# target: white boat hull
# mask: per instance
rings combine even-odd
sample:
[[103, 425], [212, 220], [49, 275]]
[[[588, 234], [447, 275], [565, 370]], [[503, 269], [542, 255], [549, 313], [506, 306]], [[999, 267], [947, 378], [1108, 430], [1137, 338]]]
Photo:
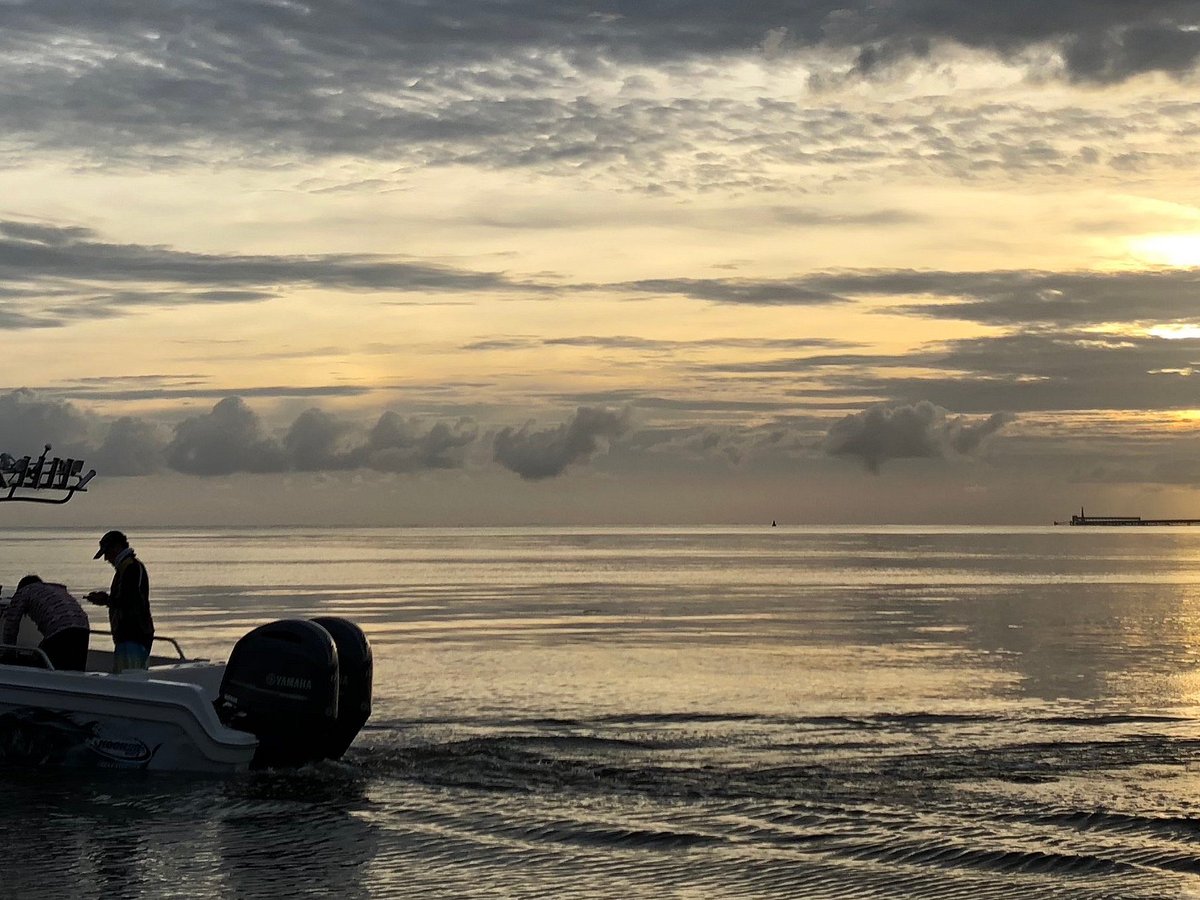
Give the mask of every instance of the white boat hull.
[[253, 735], [225, 727], [218, 718], [209, 695], [214, 678], [219, 683], [220, 665], [208, 663], [186, 663], [118, 675], [92, 672], [82, 673], [0, 664], [0, 763], [228, 774], [248, 769], [259, 743]]

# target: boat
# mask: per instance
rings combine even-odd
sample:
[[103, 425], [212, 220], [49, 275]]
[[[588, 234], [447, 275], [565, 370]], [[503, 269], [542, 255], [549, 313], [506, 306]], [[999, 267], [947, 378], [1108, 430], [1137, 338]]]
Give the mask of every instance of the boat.
[[[283, 619], [257, 626], [237, 641], [225, 663], [187, 658], [176, 639], [156, 636], [147, 669], [112, 673], [112, 651], [91, 649], [83, 672], [57, 670], [37, 645], [41, 635], [25, 620], [16, 644], [0, 644], [0, 766], [12, 764], [222, 774], [340, 759], [370, 716], [373, 664], [370, 643], [358, 625], [338, 616], [309, 619]], [[84, 474], [81, 460], [48, 459], [49, 444], [37, 461], [0, 454], [0, 502], [64, 503], [85, 490], [95, 471]], [[91, 636], [112, 638], [108, 632], [94, 629]]]

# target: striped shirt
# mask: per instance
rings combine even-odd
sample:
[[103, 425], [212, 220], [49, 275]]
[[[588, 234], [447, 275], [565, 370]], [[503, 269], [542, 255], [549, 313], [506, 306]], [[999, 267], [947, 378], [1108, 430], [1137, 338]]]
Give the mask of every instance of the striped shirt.
[[35, 582], [18, 589], [0, 618], [2, 622], [2, 632], [0, 642], [7, 644], [16, 643], [22, 616], [27, 614], [44, 637], [49, 637], [67, 628], [90, 628], [87, 615], [78, 602], [62, 584]]

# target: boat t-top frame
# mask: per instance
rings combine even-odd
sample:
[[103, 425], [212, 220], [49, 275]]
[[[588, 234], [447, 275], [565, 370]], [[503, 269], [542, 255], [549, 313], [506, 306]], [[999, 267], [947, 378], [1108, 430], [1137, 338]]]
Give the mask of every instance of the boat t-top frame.
[[57, 504], [67, 503], [77, 492], [86, 492], [86, 484], [97, 474], [93, 468], [83, 475], [84, 461], [80, 459], [49, 457], [51, 445], [46, 444], [41, 455], [34, 461], [29, 455], [18, 459], [7, 453], [0, 452], [0, 502], [27, 502]]

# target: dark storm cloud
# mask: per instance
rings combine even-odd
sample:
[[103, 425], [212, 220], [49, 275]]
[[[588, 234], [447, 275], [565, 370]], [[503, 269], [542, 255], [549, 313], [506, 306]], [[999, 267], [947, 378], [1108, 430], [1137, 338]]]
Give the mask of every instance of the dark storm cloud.
[[[773, 377], [777, 386], [807, 409], [847, 407], [863, 396], [912, 403], [925, 399], [959, 412], [1109, 410], [1174, 410], [1195, 408], [1200, 397], [1200, 338], [1166, 338], [1148, 334], [1108, 334], [1085, 331], [1059, 331], [1047, 328], [931, 344], [904, 354], [815, 354], [693, 367], [706, 373]], [[797, 380], [820, 375], [820, 387], [787, 388], [785, 380], [794, 376]]]
[[792, 357], [785, 357], [734, 363], [701, 364], [694, 367], [698, 370], [725, 373], [812, 373], [821, 369], [854, 368], [901, 366], [910, 364], [911, 356], [898, 357], [881, 354], [860, 353], [856, 354], [820, 354]]
[[0, 395], [0, 450], [18, 458], [28, 455], [37, 457], [46, 443], [51, 443], [59, 456], [76, 451], [86, 443], [88, 424], [86, 417], [68, 401], [46, 398], [31, 390], [22, 388]]
[[64, 320], [50, 316], [41, 315], [36, 310], [32, 310], [28, 313], [4, 308], [7, 304], [4, 300], [0, 298], [0, 329], [11, 331], [59, 327], [64, 324]]
[[[1076, 80], [1090, 82], [1119, 82], [1131, 76], [1154, 71], [1181, 74], [1193, 68], [1200, 53], [1200, 34], [1195, 29], [1195, 10], [1188, 17], [1170, 21], [1155, 21], [1151, 19], [1106, 30], [1090, 29], [1067, 40], [1064, 46], [1066, 68]], [[1191, 28], [1181, 27], [1191, 18]]]
[[95, 236], [93, 230], [80, 226], [70, 226], [64, 227], [49, 225], [8, 221], [0, 221], [0, 235], [12, 240], [37, 244], [53, 246], [89, 240]]
[[493, 455], [496, 462], [519, 475], [523, 480], [541, 480], [561, 475], [568, 465], [588, 460], [600, 449], [604, 441], [619, 437], [629, 429], [628, 413], [589, 407], [579, 407], [571, 421], [562, 425], [535, 431], [529, 423], [519, 428], [507, 427], [497, 433], [493, 442]]
[[[145, 400], [207, 400], [222, 399], [230, 395], [230, 388], [211, 388], [209, 376], [194, 374], [143, 374], [139, 375], [116, 375], [71, 379], [54, 386], [41, 386], [32, 389], [35, 394], [44, 400], [130, 401]], [[236, 394], [244, 398], [273, 399], [356, 397], [371, 393], [373, 388], [350, 385], [288, 385], [284, 384], [238, 388]], [[212, 361], [214, 354], [207, 354], [203, 359]], [[269, 353], [262, 358], [272, 358]]]
[[407, 419], [389, 410], [382, 415], [370, 433], [362, 451], [366, 466], [380, 471], [405, 472], [427, 469], [443, 469], [458, 468], [464, 465], [466, 451], [477, 439], [478, 429], [470, 419], [460, 419], [453, 423], [440, 422], [427, 426], [412, 418]]
[[639, 337], [627, 335], [581, 335], [553, 338], [541, 338], [529, 336], [498, 337], [476, 341], [462, 346], [461, 350], [482, 351], [526, 350], [542, 347], [565, 346], [591, 348], [603, 350], [628, 350], [658, 352], [673, 352], [696, 350], [722, 349], [775, 350], [849, 346], [845, 342], [822, 338], [742, 338], [724, 337], [690, 340], [673, 340]]
[[[928, 55], [932, 43], [947, 41], [1011, 56], [1036, 45], [1062, 47], [1073, 76], [1101, 81], [1145, 71], [1185, 72], [1199, 53], [1193, 35], [1200, 16], [1192, 0], [1024, 0], [986, 5], [965, 0], [807, 0], [773, 0], [734, 7], [718, 0], [674, 4], [625, 0], [600, 8], [582, 1], [548, 4], [523, 0], [483, 3], [474, 0], [450, 0], [436, 4], [363, 0], [350, 7], [332, 2], [266, 3], [232, 0], [190, 0], [178, 4], [97, 2], [81, 5], [61, 0], [0, 7], [0, 47], [11, 53], [52, 38], [71, 39], [76, 53], [43, 74], [73, 87], [65, 99], [79, 103], [102, 98], [119, 89], [133, 90], [132, 99], [156, 99], [182, 112], [193, 106], [256, 100], [293, 85], [300, 91], [299, 107], [313, 114], [321, 110], [324, 91], [344, 81], [377, 86], [407, 82], [414, 74], [442, 67], [472, 72], [484, 82], [497, 76], [478, 64], [507, 59], [526, 60], [525, 78], [538, 77], [537, 57], [557, 53], [586, 64], [605, 59], [655, 64], [763, 48], [776, 55], [796, 47], [846, 48], [858, 53], [858, 68], [869, 71], [897, 58]], [[108, 50], [106, 55], [84, 53], [89, 46]], [[123, 121], [138, 120], [135, 104]]]
[[605, 285], [603, 289], [633, 292], [658, 296], [669, 295], [680, 295], [695, 299], [719, 303], [755, 305], [829, 305], [849, 302], [848, 298], [828, 289], [816, 279], [806, 278], [768, 280], [764, 279], [707, 279], [680, 278], [676, 279], [650, 279]]
[[966, 455], [975, 452], [985, 440], [1014, 419], [1010, 414], [996, 413], [983, 420], [972, 421], [960, 416], [952, 416], [946, 410], [927, 401], [922, 401], [912, 405], [879, 405], [845, 417], [831, 425], [825, 440], [825, 450], [829, 455], [858, 457], [869, 471], [878, 473], [882, 464], [890, 459], [911, 458], [943, 458]]
[[479, 340], [460, 346], [459, 349], [465, 351], [483, 351], [487, 352], [494, 351], [525, 350], [541, 344], [539, 339], [532, 337], [498, 337]]
[[264, 434], [259, 417], [239, 397], [230, 397], [218, 402], [209, 413], [184, 420], [176, 426], [174, 438], [165, 450], [168, 465], [176, 471], [203, 476], [225, 475], [240, 472], [277, 472], [286, 470], [286, 452], [279, 442]]
[[284, 439], [284, 446], [294, 467], [302, 471], [325, 471], [352, 468], [354, 463], [346, 441], [351, 429], [348, 424], [321, 410], [313, 408], [303, 412], [294, 420]]
[[829, 420], [816, 417], [797, 417], [780, 414], [772, 423], [761, 425], [747, 425], [743, 424], [663, 427], [644, 428], [622, 440], [621, 449], [655, 455], [672, 465], [704, 461], [715, 461], [726, 466], [739, 466], [755, 460], [807, 457], [821, 444]]
[[[396, 293], [465, 293], [519, 290], [536, 293], [546, 289], [541, 285], [517, 283], [500, 274], [463, 270], [375, 255], [350, 254], [278, 256], [192, 253], [159, 246], [106, 243], [97, 239], [93, 232], [77, 226], [31, 225], [25, 222], [0, 220], [0, 281], [25, 287], [0, 292], [0, 323], [11, 329], [61, 326], [74, 319], [120, 316], [137, 307], [191, 306], [255, 303], [275, 298], [282, 286]], [[164, 291], [162, 284], [178, 286]]]
[[112, 421], [101, 444], [88, 460], [99, 472], [114, 476], [132, 476], [150, 474], [162, 470], [166, 466], [165, 451], [167, 440], [161, 427], [153, 423], [133, 417], [122, 417]]
[[[943, 43], [975, 48], [1012, 61], [1050, 51], [1060, 53], [1067, 78], [1106, 84], [1148, 71], [1180, 76], [1193, 70], [1200, 51], [1200, 13], [1194, 0], [1056, 0], [983, 3], [970, 0], [825, 0], [739, 4], [706, 0], [685, 5], [625, 0], [615, 4], [508, 2], [355, 2], [265, 3], [248, 0], [185, 0], [179, 3], [47, 0], [0, 4], [0, 120], [10, 153], [61, 148], [167, 168], [193, 158], [230, 158], [242, 163], [284, 155], [350, 155], [411, 159], [417, 164], [480, 164], [574, 168], [579, 161], [652, 170], [663, 150], [683, 145], [673, 135], [682, 121], [731, 121], [730, 110], [696, 101], [620, 102], [614, 105], [590, 97], [586, 80], [594, 74], [612, 78], [612, 65], [718, 67], [734, 54], [775, 59], [808, 49], [843, 58], [833, 74], [877, 77], [895, 63], [931, 58]], [[783, 140], [761, 152], [780, 153]], [[550, 86], [568, 87], [559, 100]]]
[[[683, 194], [714, 187], [735, 190], [797, 189], [797, 182], [841, 187], [848, 181], [891, 183], [901, 178], [938, 176], [961, 182], [984, 183], [1090, 177], [1115, 184], [1128, 183], [1129, 177], [1191, 166], [1197, 153], [1200, 107], [1193, 101], [1162, 98], [1114, 101], [1102, 110], [1065, 102], [1055, 107], [942, 99], [933, 107], [927, 99], [892, 102], [870, 114], [849, 114], [839, 96], [767, 101], [713, 88], [693, 97], [592, 99], [546, 97], [533, 104], [488, 99], [484, 94], [462, 100], [460, 87], [441, 86], [439, 99], [424, 101], [422, 113], [475, 121], [449, 136], [428, 136], [417, 130], [403, 138], [404, 155], [396, 157], [398, 141], [390, 138], [371, 143], [368, 131], [348, 153], [394, 163], [396, 184], [411, 170], [456, 165], [499, 170], [518, 169], [647, 192]], [[746, 227], [840, 228], [905, 225], [914, 217], [867, 213], [845, 216], [800, 210], [788, 216], [769, 206]], [[547, 229], [582, 228], [594, 215], [576, 213], [554, 218], [535, 210], [509, 211], [508, 217], [531, 216], [526, 224]], [[471, 225], [505, 226], [490, 210], [480, 219], [472, 215]], [[691, 219], [692, 228], [712, 228], [719, 220], [699, 214]], [[545, 84], [577, 83], [578, 74], [563, 73]], [[313, 157], [322, 151], [301, 144], [288, 152]]]
[[1200, 268], [1103, 273], [1012, 270], [965, 272], [907, 270], [872, 270], [820, 273], [787, 279], [665, 279], [614, 284], [609, 289], [668, 295], [672, 294], [715, 303], [764, 306], [787, 305], [801, 306], [843, 303], [870, 298], [903, 299], [911, 302], [887, 307], [887, 312], [925, 317], [969, 321], [990, 325], [1077, 327], [1116, 323], [1170, 323], [1195, 321], [1200, 294]]
[[[157, 387], [147, 384], [147, 386], [124, 388], [100, 386], [72, 388], [68, 393], [73, 396], [96, 400], [127, 401], [138, 400], [179, 399], [186, 400], [224, 398], [229, 394], [229, 388], [214, 388], [201, 386]], [[241, 397], [260, 398], [353, 397], [370, 393], [372, 388], [342, 385], [310, 386], [273, 385], [238, 389]]]
[[1200, 300], [1200, 269], [1175, 269], [1159, 271], [1099, 273], [1004, 272], [986, 273], [882, 273], [864, 278], [859, 289], [881, 294], [900, 295], [925, 294], [947, 299], [931, 303], [908, 304], [895, 311], [935, 318], [964, 320], [993, 325], [1031, 325], [1078, 326], [1117, 323], [1169, 323], [1195, 320], [1196, 303]]
[[[278, 438], [272, 434], [258, 414], [239, 396], [226, 396], [205, 413], [189, 416], [171, 427], [129, 415], [107, 422], [85, 416], [72, 402], [25, 388], [0, 394], [0, 450], [16, 457], [39, 454], [45, 442], [53, 443], [56, 454], [86, 455], [89, 463], [105, 476], [134, 476], [169, 470], [201, 476], [293, 471], [335, 471], [362, 468], [398, 473], [463, 467], [468, 449], [478, 440], [478, 428], [471, 420], [429, 421], [385, 411], [368, 430], [313, 407], [300, 413]], [[585, 420], [576, 431], [592, 427]]]
[[746, 413], [783, 412], [794, 408], [795, 403], [785, 400], [764, 400], [747, 398], [725, 399], [713, 396], [666, 397], [654, 393], [636, 389], [614, 389], [606, 391], [578, 392], [558, 395], [552, 398], [560, 402], [587, 405], [619, 405], [634, 408], [675, 412]]
[[599, 349], [623, 349], [661, 351], [678, 351], [720, 349], [773, 350], [848, 346], [845, 342], [832, 339], [816, 338], [740, 338], [726, 337], [690, 340], [674, 340], [650, 339], [631, 336], [585, 336], [577, 336], [545, 339], [542, 343], [547, 346], [562, 346], [591, 347]]
[[[877, 359], [874, 370], [867, 368], [832, 374], [826, 384], [852, 395], [871, 394], [897, 398], [923, 397], [955, 410], [977, 412], [995, 409], [1018, 411], [1125, 410], [1175, 410], [1196, 408], [1200, 394], [1200, 340], [1137, 336], [1104, 336], [1087, 333], [1020, 333], [1003, 336], [953, 341], [908, 356]], [[904, 374], [886, 374], [888, 368], [904, 369]], [[927, 369], [926, 375], [908, 374], [914, 369]]]
[[405, 472], [462, 467], [467, 449], [477, 440], [477, 428], [468, 420], [427, 423], [386, 410], [365, 435], [352, 423], [315, 407], [304, 411], [293, 421], [280, 441], [269, 436], [259, 416], [239, 397], [229, 397], [217, 403], [209, 413], [187, 419], [176, 426], [174, 438], [165, 450], [168, 467], [189, 474], [216, 475], [236, 472], [305, 471], [333, 471], [366, 468], [387, 472]]
[[[114, 282], [168, 282], [197, 287], [216, 285], [219, 289], [198, 291], [187, 296], [187, 302], [243, 302], [264, 299], [272, 294], [233, 289], [237, 286], [279, 284], [366, 290], [445, 291], [492, 289], [515, 286], [502, 276], [402, 261], [374, 255], [302, 255], [288, 256], [199, 254], [155, 246], [105, 243], [94, 239], [93, 233], [76, 227], [39, 227], [32, 233], [25, 223], [0, 220], [0, 279], [19, 282], [35, 278]], [[155, 294], [152, 302], [161, 302], [163, 296]]]
[[438, 422], [431, 424], [412, 418], [405, 418], [392, 411], [385, 411], [366, 435], [360, 435], [352, 424], [314, 407], [302, 413], [289, 428], [284, 441], [292, 468], [310, 471], [328, 471], [366, 467], [379, 471], [400, 473], [434, 469], [458, 468], [464, 465], [466, 450], [477, 440], [478, 430], [472, 421], [463, 418], [452, 423]]

